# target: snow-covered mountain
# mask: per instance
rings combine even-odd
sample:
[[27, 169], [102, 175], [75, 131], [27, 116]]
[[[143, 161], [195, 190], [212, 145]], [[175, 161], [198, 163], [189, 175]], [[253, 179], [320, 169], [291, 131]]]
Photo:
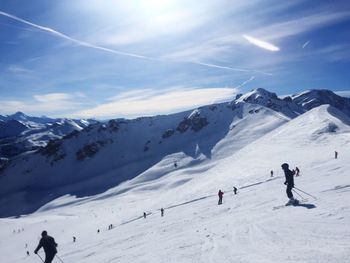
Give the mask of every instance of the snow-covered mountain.
[[[58, 244], [58, 255], [63, 262], [109, 263], [138, 262], [237, 262], [347, 262], [350, 256], [349, 246], [350, 240], [350, 190], [348, 172], [350, 168], [350, 118], [338, 109], [329, 105], [321, 105], [291, 119], [282, 114], [260, 105], [241, 101], [205, 107], [198, 110], [177, 115], [144, 118], [123, 123], [113, 122], [82, 131], [73, 136], [77, 141], [99, 135], [106, 138], [111, 134], [118, 144], [108, 143], [100, 147], [92, 147], [90, 153], [96, 152], [81, 162], [95, 162], [104, 156], [107, 167], [124, 147], [117, 137], [129, 132], [138, 134], [141, 139], [143, 133], [156, 136], [165, 135], [159, 146], [174, 138], [180, 146], [182, 135], [197, 141], [195, 151], [177, 152], [165, 156], [141, 174], [103, 192], [81, 198], [69, 194], [53, 200], [40, 208], [36, 213], [18, 218], [0, 219], [0, 262], [39, 262], [39, 258], [32, 253], [38, 242], [38, 237], [45, 228]], [[283, 172], [280, 165], [286, 161], [292, 168], [299, 166], [301, 175], [295, 178], [294, 196], [302, 202], [299, 206], [284, 207], [286, 200]], [[15, 211], [11, 208], [26, 199], [35, 201], [34, 191], [40, 196], [46, 185], [30, 184], [31, 195], [24, 182], [16, 195], [9, 193], [7, 209]], [[51, 149], [55, 152], [75, 153], [76, 148], [71, 139], [67, 138]], [[144, 162], [140, 152], [149, 153], [155, 148], [152, 137], [148, 147], [140, 147], [136, 140], [132, 146], [138, 161]], [[224, 127], [227, 114], [231, 116], [230, 130], [215, 144], [210, 138]], [[169, 125], [175, 126], [174, 134], [167, 130], [163, 134], [154, 128], [169, 119]], [[10, 172], [0, 184], [2, 194], [5, 189], [2, 185], [13, 184], [8, 177], [19, 178]], [[225, 192], [222, 206], [217, 206], [217, 193], [220, 188]], [[66, 157], [53, 163], [52, 167], [63, 168]], [[48, 172], [45, 179], [48, 186], [57, 178]], [[40, 165], [40, 155], [28, 154], [28, 163], [32, 157]], [[214, 145], [210, 153], [203, 151], [206, 142]], [[38, 179], [29, 173], [22, 176], [27, 181]], [[106, 179], [107, 172], [98, 166], [101, 178]], [[238, 186], [238, 195], [232, 193], [232, 185]], [[161, 207], [165, 208], [165, 216], [161, 216], [159, 211]], [[67, 170], [62, 170], [60, 176], [66, 177]], [[69, 183], [68, 188], [73, 191], [75, 185]], [[338, 158], [334, 158], [335, 149], [339, 153]], [[115, 145], [114, 152], [106, 149]], [[24, 165], [19, 159], [15, 166]], [[274, 177], [270, 177], [270, 170], [274, 170]], [[141, 217], [144, 211], [148, 214], [146, 218]], [[108, 230], [109, 224], [113, 224], [113, 230]], [[218, 126], [210, 127], [213, 120]], [[207, 128], [213, 129], [217, 132], [210, 133]], [[205, 140], [199, 139], [206, 132]], [[4, 172], [15, 171], [13, 167]], [[74, 244], [72, 236], [78, 237]], [[26, 257], [27, 249], [32, 254]], [[42, 156], [42, 162], [48, 157]], [[142, 132], [135, 130], [142, 127]], [[3, 202], [1, 208], [6, 208]]]
[[97, 123], [97, 121], [91, 120], [80, 120], [60, 118], [58, 119], [54, 119], [46, 117], [34, 117], [28, 116], [21, 112], [18, 112], [12, 115], [0, 116], [0, 158], [10, 158], [28, 151], [31, 151], [46, 146], [49, 141], [59, 139], [68, 134], [74, 131], [79, 131], [91, 124]]
[[320, 90], [311, 90], [307, 91], [297, 94], [291, 96], [292, 100], [298, 105], [304, 109], [307, 110], [326, 104], [330, 105], [338, 109], [349, 116], [350, 116], [350, 98], [340, 96], [332, 92], [333, 91], [318, 89]]
[[[47, 146], [33, 153], [23, 154], [9, 161], [2, 161], [1, 167], [0, 202], [0, 216], [9, 216], [33, 212], [45, 204], [61, 196], [68, 194], [83, 197], [99, 194], [108, 190], [127, 180], [135, 178], [132, 183], [142, 185], [144, 181], [159, 180], [175, 170], [192, 168], [205, 164], [209, 167], [214, 166], [217, 161], [225, 159], [258, 139], [305, 112], [303, 108], [292, 100], [287, 98], [281, 99], [275, 94], [262, 89], [258, 89], [243, 95], [239, 95], [232, 102], [206, 106], [193, 110], [171, 115], [140, 118], [133, 120], [111, 120], [105, 124], [98, 123], [89, 126], [79, 132], [79, 128], [75, 131], [57, 140], [50, 140]], [[156, 173], [149, 169], [159, 164], [162, 168]], [[329, 129], [337, 130], [337, 126], [329, 123]], [[8, 203], [14, 204], [9, 208]], [[62, 127], [56, 123], [58, 129]]]

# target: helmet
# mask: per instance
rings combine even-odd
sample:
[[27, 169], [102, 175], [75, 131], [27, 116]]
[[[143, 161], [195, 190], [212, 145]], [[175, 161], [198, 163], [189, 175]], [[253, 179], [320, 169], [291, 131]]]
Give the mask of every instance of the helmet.
[[43, 230], [45, 231], [42, 231], [41, 235], [42, 237], [47, 236], [47, 231]]
[[289, 168], [289, 165], [287, 163], [283, 163], [281, 166], [283, 170], [284, 168], [284, 170]]

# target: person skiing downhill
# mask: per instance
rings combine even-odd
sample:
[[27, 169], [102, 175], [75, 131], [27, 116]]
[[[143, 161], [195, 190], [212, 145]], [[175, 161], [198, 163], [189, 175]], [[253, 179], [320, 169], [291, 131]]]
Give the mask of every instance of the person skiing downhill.
[[57, 248], [56, 250], [57, 244], [53, 237], [49, 236], [47, 233], [47, 231], [43, 231], [41, 234], [42, 238], [41, 238], [37, 247], [34, 252], [36, 254], [37, 254], [39, 250], [43, 247], [45, 254], [45, 259], [44, 263], [51, 263], [55, 256], [57, 252]]
[[285, 205], [289, 205], [293, 204], [294, 205], [298, 203], [298, 200], [294, 199], [292, 191], [292, 188], [294, 188], [294, 177], [295, 171], [293, 171], [289, 170], [289, 166], [287, 163], [283, 163], [281, 166], [285, 174], [285, 176], [286, 180], [284, 184], [287, 185], [287, 189], [286, 190], [287, 196], [289, 199], [288, 203]]
[[222, 204], [223, 194], [224, 194], [220, 189], [218, 193], [219, 200], [218, 201], [218, 205], [221, 205]]

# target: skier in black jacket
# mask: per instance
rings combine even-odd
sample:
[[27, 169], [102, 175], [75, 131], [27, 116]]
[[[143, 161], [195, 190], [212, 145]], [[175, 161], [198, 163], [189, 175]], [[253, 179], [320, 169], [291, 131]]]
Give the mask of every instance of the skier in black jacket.
[[289, 170], [289, 166], [287, 163], [283, 163], [281, 166], [285, 174], [285, 176], [286, 180], [284, 184], [288, 186], [287, 187], [286, 192], [289, 199], [289, 202], [286, 204], [297, 204], [298, 201], [297, 200], [293, 198], [292, 188], [294, 188], [294, 177], [295, 171], [293, 171]]
[[43, 263], [51, 263], [55, 256], [57, 252], [57, 248], [56, 250], [57, 244], [53, 237], [49, 236], [47, 233], [47, 231], [43, 231], [41, 235], [42, 237], [40, 240], [38, 245], [34, 252], [36, 255], [40, 249], [41, 248], [43, 247], [45, 254], [45, 262]]

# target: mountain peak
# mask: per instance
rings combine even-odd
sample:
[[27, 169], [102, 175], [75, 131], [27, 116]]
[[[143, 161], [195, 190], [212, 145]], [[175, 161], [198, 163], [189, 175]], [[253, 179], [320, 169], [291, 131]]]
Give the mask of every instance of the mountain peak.
[[317, 90], [313, 89], [301, 93], [292, 95], [292, 100], [297, 104], [306, 110], [309, 110], [313, 108], [317, 107], [321, 105], [328, 104], [342, 111], [350, 117], [350, 98], [342, 97], [329, 90], [323, 89]]
[[242, 98], [243, 100], [248, 102], [248, 101], [256, 99], [260, 97], [263, 98], [267, 99], [271, 98], [274, 99], [278, 99], [276, 93], [270, 92], [262, 88], [259, 88], [255, 89], [251, 90], [253, 91], [246, 93], [248, 94], [243, 95]]
[[28, 116], [22, 112], [20, 111], [19, 111], [14, 114], [9, 116], [9, 117], [18, 118], [27, 118]]
[[248, 93], [243, 95], [236, 101], [239, 102], [244, 102], [254, 104], [256, 104], [267, 107], [275, 111], [280, 112], [291, 118], [293, 118], [304, 112], [302, 108], [294, 103], [291, 99], [289, 100], [285, 99], [281, 99], [275, 94], [277, 93], [270, 92], [262, 88], [257, 88]]

